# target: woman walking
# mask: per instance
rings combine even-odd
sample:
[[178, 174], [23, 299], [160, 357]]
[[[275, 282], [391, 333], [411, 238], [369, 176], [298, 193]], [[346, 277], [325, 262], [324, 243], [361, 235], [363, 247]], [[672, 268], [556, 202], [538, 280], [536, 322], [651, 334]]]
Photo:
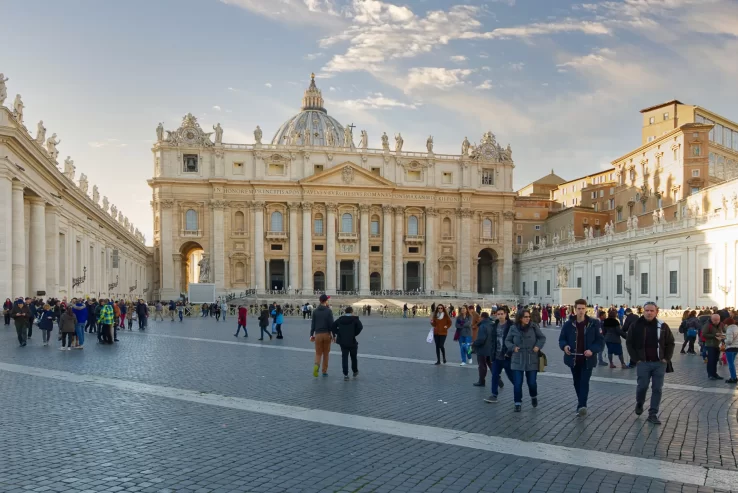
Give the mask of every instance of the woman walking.
[[259, 318], [260, 336], [259, 340], [264, 340], [264, 334], [268, 335], [270, 340], [273, 339], [269, 329], [268, 330], [269, 324], [270, 313], [267, 307], [267, 305], [263, 305]]
[[441, 304], [436, 307], [436, 312], [432, 314], [430, 322], [433, 327], [433, 335], [437, 359], [435, 365], [441, 365], [441, 355], [442, 355], [444, 365], [447, 361], [444, 346], [448, 331], [452, 324], [451, 319], [446, 311], [445, 306]]
[[514, 377], [514, 412], [520, 412], [522, 405], [522, 391], [523, 377], [525, 376], [527, 383], [532, 406], [537, 408], [537, 374], [539, 366], [539, 352], [544, 346], [546, 338], [537, 325], [531, 322], [531, 312], [523, 309], [516, 318], [515, 324], [511, 327], [505, 342], [506, 348], [511, 357], [511, 362], [510, 366]]
[[730, 378], [725, 380], [726, 383], [733, 384], [738, 383], [738, 379], [736, 374], [735, 359], [736, 355], [738, 352], [738, 325], [732, 324], [726, 328], [725, 345], [725, 354], [730, 374]]
[[277, 335], [275, 339], [283, 339], [282, 328], [284, 317], [283, 310], [281, 305], [277, 305], [276, 310], [276, 319], [275, 317]]
[[549, 325], [549, 316], [548, 312], [547, 307], [543, 306], [541, 312], [541, 314], [542, 326], [545, 327]]
[[11, 315], [10, 315], [13, 308], [13, 304], [9, 297], [7, 298], [3, 305], [4, 323], [7, 327], [10, 323]]
[[619, 321], [617, 317], [618, 313], [613, 307], [608, 312], [608, 317], [603, 323], [603, 331], [605, 335], [604, 339], [607, 347], [609, 363], [609, 368], [616, 368], [616, 366], [613, 362], [613, 356], [617, 355], [620, 361], [622, 369], [627, 369], [627, 365], [624, 363], [622, 343], [621, 338], [625, 339], [627, 335], [622, 329]]
[[[73, 338], [75, 334], [75, 327], [77, 320], [75, 315], [71, 306], [68, 306], [65, 311], [61, 316], [59, 323], [60, 332], [62, 337], [62, 346], [59, 350], [71, 350], [72, 346]], [[115, 318], [113, 323], [118, 322]]]
[[41, 330], [43, 343], [44, 346], [48, 346], [53, 328], [53, 322], [55, 318], [54, 313], [49, 304], [45, 304], [43, 307], [43, 312], [38, 322], [39, 329]]
[[455, 323], [458, 336], [458, 340], [461, 356], [461, 361], [460, 366], [465, 366], [468, 358], [470, 358], [471, 352], [472, 333], [471, 328], [471, 317], [466, 306], [461, 306], [459, 315], [456, 319]]
[[246, 327], [247, 323], [247, 308], [239, 304], [238, 309], [238, 322], [237, 320], [238, 325], [237, 332], [233, 335], [237, 338], [239, 334], [242, 327], [244, 332], [244, 337], [247, 339], [248, 335]]

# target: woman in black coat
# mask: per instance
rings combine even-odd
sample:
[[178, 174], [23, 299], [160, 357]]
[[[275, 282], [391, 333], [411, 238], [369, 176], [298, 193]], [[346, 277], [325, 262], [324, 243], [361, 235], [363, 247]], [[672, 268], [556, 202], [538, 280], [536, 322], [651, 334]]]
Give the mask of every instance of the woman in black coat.
[[622, 339], [626, 339], [626, 334], [621, 327], [617, 315], [617, 311], [611, 308], [608, 313], [608, 317], [603, 322], [603, 327], [604, 339], [607, 347], [609, 363], [609, 368], [616, 368], [616, 366], [613, 362], [613, 356], [618, 355], [623, 370], [628, 368], [624, 361], [623, 356]]
[[262, 305], [262, 307], [259, 318], [260, 333], [261, 337], [258, 339], [263, 341], [265, 332], [268, 335], [270, 340], [273, 338], [268, 328], [269, 326], [270, 312], [266, 305]]

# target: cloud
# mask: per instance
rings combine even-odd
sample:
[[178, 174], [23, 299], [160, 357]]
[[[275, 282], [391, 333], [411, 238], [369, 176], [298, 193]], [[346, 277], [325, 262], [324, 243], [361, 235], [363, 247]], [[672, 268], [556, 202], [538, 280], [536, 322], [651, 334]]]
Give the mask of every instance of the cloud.
[[567, 19], [563, 21], [547, 23], [536, 23], [512, 27], [500, 28], [487, 32], [467, 32], [462, 34], [460, 39], [497, 39], [528, 38], [536, 36], [576, 32], [593, 35], [606, 35], [611, 34], [611, 29], [600, 22], [585, 21], [572, 19]]
[[511, 71], [521, 71], [524, 69], [525, 63], [523, 62], [519, 62], [515, 63], [511, 63], [508, 65]]
[[335, 92], [337, 89], [335, 87], [331, 86], [329, 88], [330, 93], [331, 92]]
[[306, 54], [303, 58], [307, 60], [314, 60], [323, 56], [324, 56], [324, 54], [320, 52], [316, 53], [314, 53]]
[[419, 107], [421, 103], [406, 103], [390, 98], [386, 97], [381, 93], [373, 93], [365, 98], [361, 99], [338, 101], [331, 101], [331, 105], [336, 105], [348, 110], [388, 109], [400, 108], [409, 109], [415, 109]]
[[216, 105], [212, 107], [212, 109], [217, 111], [221, 111], [223, 109], [220, 106]]
[[474, 88], [480, 90], [488, 90], [493, 88], [491, 81], [492, 80], [486, 80]]
[[484, 71], [491, 71], [491, 67], [487, 66], [483, 66], [480, 68]]
[[463, 62], [467, 60], [467, 57], [462, 55], [456, 55], [450, 57], [450, 60], [457, 63]]
[[430, 87], [445, 90], [463, 84], [465, 79], [474, 71], [470, 69], [450, 69], [435, 67], [422, 67], [418, 68], [413, 68], [409, 71], [405, 86], [405, 92], [410, 92], [415, 89], [423, 87]]
[[231, 92], [240, 92], [240, 90], [232, 87], [228, 87], [227, 90]]
[[270, 88], [272, 88], [272, 84], [268, 82], [266, 84], [265, 82], [265, 87]]
[[219, 0], [225, 4], [235, 6], [259, 15], [288, 24], [307, 24], [331, 27], [341, 25], [344, 21], [338, 8], [333, 0]]
[[127, 146], [127, 143], [122, 143], [117, 139], [113, 138], [109, 138], [101, 141], [88, 142], [88, 145], [93, 148], [100, 148], [111, 147], [122, 148]]

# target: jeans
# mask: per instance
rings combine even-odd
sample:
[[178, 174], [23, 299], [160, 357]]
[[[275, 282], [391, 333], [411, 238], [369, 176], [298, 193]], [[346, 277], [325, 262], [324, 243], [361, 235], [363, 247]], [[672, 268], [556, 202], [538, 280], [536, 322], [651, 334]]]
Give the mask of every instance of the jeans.
[[224, 323], [226, 320], [226, 318], [227, 310], [222, 310], [222, 315]]
[[517, 405], [522, 404], [522, 386], [524, 373], [526, 379], [530, 397], [533, 398], [537, 397], [537, 371], [532, 371], [512, 370], [513, 375], [514, 395], [514, 403]]
[[260, 326], [260, 339], [264, 339], [264, 334], [268, 335], [271, 341], [271, 336], [268, 326]]
[[144, 329], [145, 321], [145, 316], [141, 315], [138, 319], [139, 330], [143, 330]]
[[586, 362], [579, 364], [575, 364], [571, 369], [575, 389], [578, 400], [578, 404], [577, 409], [587, 407], [590, 379], [592, 373], [592, 369], [587, 367]]
[[120, 328], [124, 328], [125, 327], [126, 313], [122, 313], [120, 316]]
[[[184, 311], [183, 310], [179, 310], [178, 313], [178, 317], [180, 322], [183, 322]], [[225, 318], [224, 319], [225, 321]]]
[[459, 336], [459, 342], [461, 357], [462, 362], [466, 363], [468, 355], [469, 348], [472, 341], [470, 336]]
[[357, 354], [358, 346], [351, 347], [347, 347], [341, 346], [342, 358], [342, 367], [344, 376], [348, 376], [348, 360], [350, 355], [351, 363], [351, 368], [354, 374], [358, 373]]
[[492, 361], [491, 376], [492, 381], [491, 386], [491, 391], [492, 395], [496, 396], [498, 395], [499, 383], [501, 375], [504, 370], [508, 378], [515, 386], [514, 375], [510, 368], [510, 359], [500, 360], [496, 359]]
[[694, 344], [696, 339], [696, 335], [695, 337], [690, 337], [685, 335], [685, 338], [681, 351], [684, 351], [688, 343], [688, 348], [687, 352], [692, 354], [695, 352], [694, 349]]
[[277, 325], [276, 323], [277, 338], [283, 338], [282, 329], [281, 331], [282, 324], [278, 323]]
[[47, 343], [50, 342], [51, 338], [51, 330], [42, 330], [44, 329], [41, 330], [42, 334], [42, 339], [43, 343]]
[[5, 313], [4, 314], [4, 321], [5, 325], [10, 325], [11, 316], [10, 315], [10, 310], [9, 310]]
[[446, 361], [445, 342], [447, 335], [438, 335], [434, 334], [434, 340], [437, 359], [438, 363], [441, 361], [441, 355], [442, 353], [444, 364]]
[[74, 334], [72, 333], [62, 333], [62, 347], [71, 347]]
[[738, 378], [736, 377], [735, 358], [737, 353], [732, 351], [726, 351], [725, 353], [731, 378], [731, 379], [735, 380]]
[[93, 316], [87, 315], [90, 317], [87, 321], [85, 326], [85, 330], [89, 330], [90, 334], [91, 333], [95, 332], [96, 328], [95, 319], [91, 317]]
[[77, 337], [78, 341], [78, 346], [83, 346], [84, 344], [85, 324], [83, 323], [77, 323], [75, 326], [75, 333]]
[[706, 347], [707, 356], [708, 360], [707, 365], [707, 371], [708, 377], [717, 377], [717, 365], [720, 354], [720, 351], [718, 347]]
[[246, 329], [246, 325], [238, 324], [238, 326], [237, 331], [235, 335], [238, 336], [240, 332], [241, 328], [243, 328], [244, 333], [244, 337], [248, 337], [248, 334]]
[[652, 390], [649, 411], [649, 415], [657, 415], [661, 399], [666, 367], [666, 364], [661, 362], [653, 362], [639, 361], [636, 366], [637, 382], [636, 400], [637, 404], [644, 405], [646, 394], [650, 382]]

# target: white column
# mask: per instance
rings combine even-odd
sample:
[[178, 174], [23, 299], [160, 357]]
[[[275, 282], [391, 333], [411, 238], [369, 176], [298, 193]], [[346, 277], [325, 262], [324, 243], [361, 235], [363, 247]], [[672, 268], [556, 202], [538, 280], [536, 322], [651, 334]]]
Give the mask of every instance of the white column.
[[12, 185], [12, 278], [13, 282], [12, 293], [13, 296], [28, 296], [26, 285], [26, 253], [25, 234], [24, 191], [24, 184], [15, 180]]
[[404, 241], [403, 237], [404, 223], [404, 206], [397, 206], [395, 209], [395, 284], [395, 290], [404, 290], [404, 266], [403, 261]]
[[289, 213], [289, 271], [289, 276], [286, 281], [285, 289], [291, 286], [293, 290], [299, 288], [299, 263], [298, 265], [299, 254], [298, 250], [299, 246], [299, 230], [297, 217], [299, 204], [297, 203], [288, 203]]
[[[176, 234], [172, 216], [174, 200], [160, 200], [160, 213], [161, 217], [160, 226], [160, 248], [161, 272], [160, 297], [163, 299], [173, 299], [178, 292], [178, 286], [175, 290], [174, 278], [173, 249], [173, 235]], [[119, 278], [118, 283], [122, 282], [119, 269], [117, 273], [113, 270], [111, 263], [110, 274], [110, 283], [115, 283], [115, 277], [117, 274]], [[109, 294], [110, 296], [120, 288], [114, 288]], [[110, 258], [110, 252], [108, 252], [108, 258]]]
[[360, 214], [360, 256], [359, 279], [359, 294], [363, 296], [368, 296], [370, 292], [369, 254], [369, 214], [370, 206], [365, 204], [359, 204]]
[[461, 284], [460, 288], [461, 292], [467, 294], [471, 292], [471, 255], [470, 251], [471, 237], [471, 219], [472, 213], [470, 209], [461, 209], [461, 250], [460, 254], [461, 260]]
[[[301, 205], [303, 213], [302, 216], [302, 236], [303, 242], [302, 253], [302, 288], [303, 294], [308, 296], [312, 294], [314, 289], [313, 282], [312, 249], [312, 203], [304, 202]], [[297, 264], [295, 264], [295, 273], [298, 269]], [[294, 286], [297, 287], [296, 283]]]
[[30, 199], [30, 237], [29, 246], [33, 263], [33, 267], [30, 271], [31, 281], [30, 294], [34, 296], [40, 291], [46, 291], [46, 236], [45, 213], [45, 200], [39, 197], [34, 197]]
[[13, 184], [11, 176], [5, 169], [0, 168], [0, 292], [5, 293], [5, 297], [10, 297], [11, 299], [18, 294], [13, 289], [12, 283], [13, 261], [12, 241], [13, 235]]
[[503, 215], [504, 219], [503, 226], [503, 243], [502, 290], [505, 295], [513, 295], [513, 228], [514, 212], [510, 211], [506, 211]]
[[381, 290], [388, 290], [392, 289], [392, 212], [393, 208], [389, 205], [384, 205], [382, 209], [383, 211], [383, 236], [382, 253], [383, 257], [382, 280]]
[[[182, 291], [182, 254], [178, 253], [172, 254], [172, 258], [174, 269], [174, 282], [176, 294], [174, 297], [166, 298], [169, 299], [173, 299], [178, 298]], [[123, 288], [122, 292], [127, 294], [129, 292], [130, 282], [129, 276], [126, 276], [127, 280], [126, 284]]]
[[212, 257], [212, 267], [214, 276], [213, 281], [216, 287], [216, 290], [219, 294], [225, 291], [225, 242], [224, 219], [224, 209], [226, 205], [225, 201], [221, 200], [212, 200], [213, 214], [213, 229], [214, 233], [213, 238], [214, 239]]
[[336, 241], [336, 230], [335, 226], [337, 205], [329, 202], [326, 206], [327, 213], [326, 230], [327, 240], [326, 279], [326, 292], [330, 295], [335, 295], [337, 288], [336, 278], [338, 270], [336, 266], [336, 253], [335, 249]]
[[424, 274], [425, 278], [424, 287], [426, 294], [435, 289], [435, 266], [437, 263], [437, 257], [435, 253], [435, 245], [437, 241], [434, 228], [437, 215], [436, 209], [427, 206], [425, 213], [426, 218], [425, 237], [425, 257]]
[[263, 294], [266, 288], [265, 272], [264, 243], [265, 239], [264, 224], [264, 202], [256, 202], [253, 204], [254, 214], [254, 246], [255, 260], [254, 264], [256, 277], [255, 281], [257, 288], [257, 293]]

